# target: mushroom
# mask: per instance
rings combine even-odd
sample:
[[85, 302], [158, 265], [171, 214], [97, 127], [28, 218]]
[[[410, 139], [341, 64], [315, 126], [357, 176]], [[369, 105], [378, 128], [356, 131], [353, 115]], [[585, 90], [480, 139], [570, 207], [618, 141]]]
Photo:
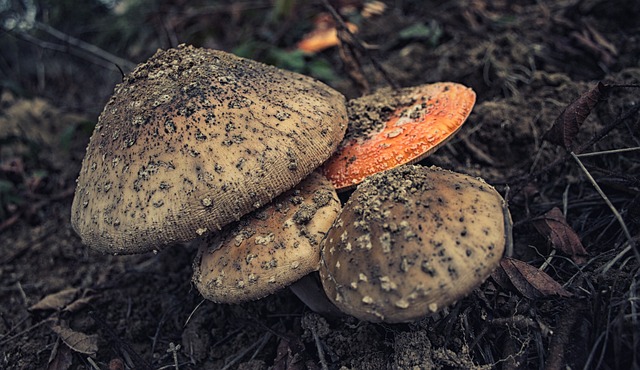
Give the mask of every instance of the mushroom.
[[323, 241], [320, 274], [325, 291], [330, 300], [342, 311], [363, 320], [394, 323], [412, 321], [433, 313], [459, 300], [481, 284], [498, 265], [506, 245], [510, 240], [511, 220], [503, 199], [495, 189], [480, 179], [434, 167], [406, 165], [370, 177], [357, 187]]
[[323, 166], [323, 172], [338, 190], [347, 189], [356, 185], [373, 174], [404, 164], [415, 163], [433, 152], [445, 143], [458, 131], [469, 115], [475, 103], [475, 93], [469, 88], [459, 84], [448, 82], [430, 84], [393, 90], [389, 88], [382, 89], [373, 94], [352, 100], [348, 102], [349, 125], [345, 136], [337, 151]]
[[346, 131], [346, 110], [343, 96], [317, 80], [222, 52], [182, 45], [174, 49], [160, 50], [146, 62], [140, 65], [119, 84], [100, 116], [83, 162], [72, 207], [71, 223], [85, 244], [106, 253], [138, 253], [157, 249], [172, 243], [187, 241], [216, 230], [271, 201], [274, 197], [296, 185], [332, 154]]
[[[283, 193], [266, 206], [243, 217], [240, 221], [230, 225], [221, 232], [212, 234], [202, 243], [194, 263], [193, 282], [204, 297], [218, 303], [238, 303], [258, 299], [273, 293], [302, 279], [309, 274], [318, 270], [320, 259], [320, 242], [337, 216], [341, 207], [335, 190], [330, 182], [320, 173], [314, 172], [293, 189]], [[310, 308], [317, 312], [331, 312], [335, 310], [331, 304], [320, 290], [316, 291], [313, 285], [306, 289], [292, 289]]]

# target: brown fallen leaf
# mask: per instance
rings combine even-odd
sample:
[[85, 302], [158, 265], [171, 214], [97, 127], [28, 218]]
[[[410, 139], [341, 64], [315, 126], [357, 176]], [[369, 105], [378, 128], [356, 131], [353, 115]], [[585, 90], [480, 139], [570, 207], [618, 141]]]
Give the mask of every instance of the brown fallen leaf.
[[573, 143], [580, 127], [588, 116], [593, 108], [602, 98], [606, 91], [610, 87], [599, 82], [594, 88], [582, 94], [574, 101], [567, 106], [560, 114], [555, 121], [553, 125], [544, 135], [544, 139], [556, 145], [561, 146], [570, 151], [573, 151]]
[[74, 300], [77, 296], [80, 290], [81, 289], [75, 288], [67, 288], [55, 293], [50, 294], [41, 299], [41, 300], [28, 308], [29, 311], [61, 310]]
[[275, 370], [301, 370], [306, 368], [300, 353], [304, 352], [304, 344], [296, 338], [289, 339], [282, 337], [278, 343], [276, 356], [274, 360], [274, 364], [272, 368]]
[[94, 292], [88, 290], [84, 290], [82, 296], [67, 305], [63, 309], [63, 311], [73, 313], [78, 311], [84, 308], [92, 301], [98, 297], [92, 293]]
[[97, 353], [98, 347], [97, 343], [98, 339], [98, 335], [89, 335], [69, 328], [65, 322], [60, 323], [62, 324], [52, 324], [50, 327], [70, 349], [76, 352], [91, 356], [93, 356]]
[[76, 288], [67, 288], [55, 293], [50, 294], [41, 299], [41, 300], [28, 308], [29, 312], [53, 310], [58, 311], [76, 312], [85, 307], [89, 302], [95, 298], [93, 290]]
[[558, 207], [555, 207], [539, 218], [534, 220], [533, 224], [537, 231], [548, 239], [553, 247], [565, 254], [569, 255], [574, 262], [578, 264], [582, 264], [586, 262], [586, 257], [588, 253], [582, 244], [578, 235], [567, 222], [562, 212]]
[[572, 294], [564, 289], [560, 284], [544, 272], [522, 261], [508, 257], [504, 257], [500, 262], [498, 269], [491, 275], [496, 283], [506, 289], [514, 289], [526, 298], [533, 299], [543, 298], [553, 296], [570, 297]]

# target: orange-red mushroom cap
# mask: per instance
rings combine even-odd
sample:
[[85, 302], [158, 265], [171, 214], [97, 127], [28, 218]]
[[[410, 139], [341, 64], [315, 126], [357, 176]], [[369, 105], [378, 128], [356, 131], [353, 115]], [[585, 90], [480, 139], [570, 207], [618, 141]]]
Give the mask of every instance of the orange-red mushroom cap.
[[472, 89], [456, 83], [442, 82], [401, 89], [395, 91], [388, 88], [380, 90], [371, 95], [352, 100], [348, 103], [349, 125], [346, 135], [338, 150], [323, 166], [323, 173], [334, 185], [338, 190], [353, 187], [369, 176], [404, 164], [417, 162], [430, 154], [445, 143], [458, 131], [470, 113], [475, 103], [476, 95]]

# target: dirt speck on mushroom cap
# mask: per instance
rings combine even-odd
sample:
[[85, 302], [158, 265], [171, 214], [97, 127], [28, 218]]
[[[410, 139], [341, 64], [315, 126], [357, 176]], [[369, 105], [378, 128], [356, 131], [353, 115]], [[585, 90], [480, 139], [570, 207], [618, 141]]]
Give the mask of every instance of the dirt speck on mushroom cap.
[[341, 207], [335, 190], [329, 181], [317, 172], [313, 172], [310, 176], [293, 189], [281, 194], [270, 204], [245, 216], [238, 222], [230, 225], [220, 233], [212, 234], [209, 240], [204, 240], [195, 259], [193, 281], [197, 288], [206, 299], [222, 303], [238, 303], [261, 298], [293, 283], [309, 273], [318, 269], [320, 257], [320, 242], [337, 216]]
[[497, 265], [503, 253], [505, 245], [505, 220], [511, 220], [504, 212], [504, 201], [494, 188], [479, 179], [434, 167], [430, 168], [408, 165], [371, 176], [358, 186], [323, 242], [320, 272], [327, 295], [341, 310], [361, 319], [374, 322], [407, 322], [423, 317], [463, 297], [485, 280]]
[[72, 208], [72, 224], [86, 244], [105, 252], [136, 253], [158, 248], [170, 243], [189, 240], [209, 231], [216, 230], [267, 203], [280, 193], [296, 185], [333, 152], [346, 130], [346, 112], [343, 95], [314, 79], [215, 50], [199, 49], [183, 45], [177, 48], [158, 52], [146, 62], [140, 65], [118, 85], [101, 115], [87, 149]]

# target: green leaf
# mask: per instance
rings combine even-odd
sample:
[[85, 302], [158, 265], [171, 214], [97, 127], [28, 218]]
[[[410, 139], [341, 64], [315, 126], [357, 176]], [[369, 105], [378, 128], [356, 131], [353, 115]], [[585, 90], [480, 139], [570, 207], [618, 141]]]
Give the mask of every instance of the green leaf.
[[431, 21], [427, 24], [421, 23], [417, 23], [405, 28], [399, 32], [399, 37], [406, 40], [409, 39], [427, 40], [431, 45], [437, 45], [443, 33], [441, 26], [435, 21]]

